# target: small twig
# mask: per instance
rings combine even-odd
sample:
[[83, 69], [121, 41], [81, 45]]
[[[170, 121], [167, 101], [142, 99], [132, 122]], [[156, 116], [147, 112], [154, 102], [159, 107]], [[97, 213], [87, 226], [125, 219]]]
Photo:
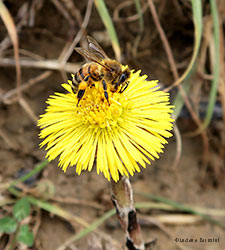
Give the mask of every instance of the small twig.
[[34, 27], [35, 17], [36, 13], [36, 9], [38, 5], [39, 2], [39, 6], [43, 4], [43, 0], [39, 1], [41, 0], [32, 0], [32, 4], [30, 6], [29, 15], [28, 24], [30, 27]]
[[35, 115], [33, 111], [30, 107], [28, 103], [27, 103], [23, 97], [19, 97], [18, 100], [18, 101], [21, 106], [26, 112], [31, 119], [34, 123], [35, 124], [37, 124], [38, 117]]
[[61, 65], [65, 65], [72, 53], [74, 49], [74, 48], [79, 42], [83, 34], [83, 33], [87, 26], [89, 22], [90, 17], [92, 9], [93, 3], [94, 0], [89, 0], [87, 6], [86, 11], [83, 22], [81, 28], [75, 37], [73, 41], [70, 46], [66, 52], [60, 55], [58, 59], [61, 64]]
[[183, 12], [182, 7], [181, 7], [179, 2], [177, 1], [179, 0], [173, 0], [173, 4], [180, 18], [183, 19], [186, 17]]
[[16, 249], [17, 242], [17, 238], [16, 240], [19, 230], [19, 225], [17, 225], [17, 228], [15, 232], [13, 232], [15, 233], [11, 235], [10, 240], [8, 243], [8, 244], [5, 248], [5, 250], [12, 250]]
[[[131, 22], [135, 21], [139, 19], [139, 15], [137, 14], [127, 17], [120, 17], [119, 14], [122, 9], [126, 8], [131, 5], [134, 4], [134, 1], [128, 1], [130, 0], [123, 2], [122, 2], [116, 7], [113, 13], [113, 20], [117, 22]], [[147, 2], [143, 7], [142, 10], [142, 14], [144, 14], [148, 7], [148, 6]]]
[[[35, 84], [49, 77], [53, 72], [51, 71], [45, 71], [45, 72], [36, 77], [29, 80], [21, 86], [21, 91], [25, 90], [29, 88]], [[9, 99], [14, 97], [16, 93], [16, 89], [13, 89], [9, 91], [1, 97], [0, 102], [7, 103], [5, 104], [10, 104], [16, 101], [18, 99], [9, 100]]]
[[[79, 9], [76, 7], [74, 2], [73, 0], [61, 0], [63, 3], [65, 7], [73, 18], [77, 21], [79, 27], [82, 29], [82, 16]], [[86, 39], [81, 39], [80, 44], [82, 45], [80, 46], [85, 48], [87, 46], [87, 42]], [[74, 38], [74, 31], [72, 31], [71, 34], [71, 36], [69, 40], [69, 45], [70, 45], [72, 38], [73, 36]], [[83, 35], [86, 37], [86, 32], [84, 29]], [[79, 4], [77, 3], [76, 3], [77, 6]], [[63, 53], [64, 52], [60, 53], [63, 54]], [[76, 32], [77, 34], [77, 31]]]
[[140, 44], [144, 29], [144, 20], [142, 11], [140, 2], [138, 1], [140, 0], [134, 0], [136, 8], [137, 13], [139, 16], [139, 30], [137, 35], [134, 41], [133, 46], [131, 52], [132, 50], [133, 57], [137, 57], [137, 51]]
[[74, 3], [73, 0], [60, 0], [63, 2], [67, 9], [70, 13], [76, 20], [80, 27], [81, 29], [82, 23], [82, 17], [78, 9], [76, 8]]
[[70, 204], [81, 205], [91, 207], [97, 209], [105, 210], [103, 206], [98, 204], [98, 203], [93, 202], [84, 200], [80, 200], [72, 198], [66, 198], [68, 197], [63, 198], [59, 197], [52, 197], [51, 200], [61, 203], [66, 204]]
[[67, 10], [68, 9], [65, 9], [63, 5], [57, 0], [51, 0], [52, 2], [58, 10], [65, 18], [69, 23], [71, 27], [74, 27], [75, 26], [75, 22], [74, 21], [70, 16], [70, 15]]
[[176, 67], [176, 64], [173, 56], [172, 51], [167, 38], [163, 29], [161, 25], [155, 8], [154, 4], [152, 0], [148, 0], [149, 7], [151, 11], [153, 19], [155, 23], [157, 29], [160, 35], [160, 37], [162, 41], [166, 54], [168, 58], [169, 63], [171, 68], [171, 72], [173, 73], [174, 79], [178, 79], [179, 77]]
[[6, 135], [2, 129], [0, 129], [0, 137], [2, 137], [2, 138], [6, 144], [7, 144], [9, 148], [15, 151], [17, 151], [19, 147], [18, 145], [11, 141], [9, 137]]
[[33, 59], [38, 60], [44, 60], [45, 58], [44, 57], [37, 54], [33, 52], [23, 49], [19, 49], [20, 56], [21, 55], [26, 56]]
[[41, 224], [41, 209], [39, 208], [36, 209], [37, 212], [35, 226], [34, 224], [33, 230], [34, 238], [36, 238], [37, 234]]

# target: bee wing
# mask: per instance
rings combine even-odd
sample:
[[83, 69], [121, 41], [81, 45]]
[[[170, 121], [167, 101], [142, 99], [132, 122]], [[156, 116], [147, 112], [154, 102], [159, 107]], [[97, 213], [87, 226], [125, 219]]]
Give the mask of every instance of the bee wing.
[[99, 58], [98, 56], [94, 54], [90, 51], [84, 48], [75, 48], [76, 51], [81, 55], [90, 61], [92, 61], [100, 65], [108, 70], [110, 70], [110, 68], [109, 68], [101, 62], [103, 58]]
[[101, 59], [108, 58], [108, 56], [107, 55], [102, 48], [95, 39], [89, 36], [87, 36], [87, 39], [89, 43], [89, 47], [90, 51], [96, 55], [98, 57], [103, 58]]
[[90, 61], [93, 61], [99, 63], [97, 62], [101, 62], [101, 59], [96, 56], [96, 55], [92, 53], [88, 50], [84, 48], [75, 48], [76, 51], [81, 55]]

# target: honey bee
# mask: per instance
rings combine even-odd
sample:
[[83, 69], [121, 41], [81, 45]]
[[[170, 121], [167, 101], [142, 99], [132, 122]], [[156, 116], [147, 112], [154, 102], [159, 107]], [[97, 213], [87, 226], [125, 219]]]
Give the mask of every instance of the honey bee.
[[91, 62], [84, 64], [73, 76], [72, 81], [73, 89], [74, 93], [77, 93], [77, 97], [78, 101], [77, 106], [83, 97], [87, 88], [91, 86], [95, 86], [94, 82], [100, 81], [102, 85], [104, 92], [104, 96], [110, 106], [109, 101], [108, 88], [112, 92], [117, 92], [121, 93], [127, 88], [129, 83], [130, 71], [128, 67], [123, 70], [121, 64], [115, 60], [109, 58], [97, 41], [88, 35], [87, 38], [89, 45], [89, 49], [79, 48], [75, 48], [76, 51]]

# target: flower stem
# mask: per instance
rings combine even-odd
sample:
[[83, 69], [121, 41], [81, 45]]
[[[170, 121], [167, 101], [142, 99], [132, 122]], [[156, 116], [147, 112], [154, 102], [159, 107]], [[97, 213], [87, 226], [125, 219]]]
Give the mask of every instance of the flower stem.
[[116, 208], [117, 216], [120, 222], [121, 226], [124, 231], [126, 235], [126, 245], [129, 250], [145, 250], [145, 246], [143, 240], [140, 227], [137, 220], [136, 211], [134, 205], [133, 196], [133, 192], [129, 179], [121, 176], [118, 182], [111, 181], [112, 193], [112, 200], [115, 207]]

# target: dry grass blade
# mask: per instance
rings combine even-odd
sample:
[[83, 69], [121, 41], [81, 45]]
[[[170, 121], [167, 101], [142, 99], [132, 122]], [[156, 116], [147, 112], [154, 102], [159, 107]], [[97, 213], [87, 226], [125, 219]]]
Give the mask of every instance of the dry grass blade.
[[77, 205], [86, 206], [97, 209], [104, 210], [104, 206], [101, 205], [95, 202], [88, 201], [84, 200], [76, 199], [68, 197], [63, 198], [59, 197], [52, 197], [51, 200], [61, 203], [66, 204], [72, 204]]
[[[201, 211], [206, 211], [209, 209], [199, 211], [199, 210], [189, 206], [181, 204], [181, 203], [162, 197], [153, 195], [148, 193], [140, 192], [135, 192], [135, 193], [152, 200], [161, 202], [174, 207], [176, 209], [180, 211], [187, 212], [191, 214], [200, 216], [205, 220], [222, 228], [225, 229], [225, 224], [222, 223], [221, 220], [215, 220], [214, 218], [210, 217], [208, 213], [205, 213]], [[143, 204], [145, 205], [145, 203], [143, 203], [142, 202], [142, 207], [144, 207]], [[137, 208], [137, 205], [136, 206]], [[139, 206], [140, 208], [140, 205]]]
[[152, 224], [157, 227], [164, 233], [167, 235], [170, 240], [174, 242], [174, 243], [177, 247], [178, 249], [185, 250], [189, 250], [189, 248], [188, 248], [182, 244], [178, 242], [174, 241], [174, 237], [175, 238], [171, 231], [157, 218], [153, 218], [148, 216], [140, 215], [141, 220], [142, 219], [148, 223]]
[[18, 144], [11, 140], [11, 136], [10, 138], [1, 128], [0, 131], [0, 136], [8, 147], [12, 150], [17, 151], [19, 148]]
[[11, 15], [8, 10], [5, 6], [2, 0], [0, 0], [0, 15], [6, 27], [13, 44], [14, 50], [15, 63], [16, 67], [17, 86], [17, 93], [19, 98], [21, 94], [22, 93], [20, 93], [21, 77], [21, 68], [19, 62], [19, 45], [16, 27], [13, 20]]
[[204, 220], [199, 216], [197, 215], [191, 215], [173, 214], [164, 214], [162, 215], [156, 215], [149, 218], [151, 218], [159, 220], [161, 223], [171, 225], [180, 225], [195, 224], [200, 222]]
[[178, 126], [177, 127], [176, 122], [174, 122], [174, 133], [176, 137], [176, 155], [173, 163], [172, 164], [171, 170], [172, 168], [172, 170], [176, 170], [177, 167], [181, 158], [182, 150], [182, 141], [180, 132]]
[[[16, 29], [17, 27], [17, 33], [19, 33], [26, 22], [26, 20], [28, 16], [28, 4], [27, 2], [25, 3], [19, 8], [18, 13], [16, 19], [17, 19], [21, 20], [18, 22]], [[11, 41], [9, 36], [7, 36], [1, 41], [0, 48], [0, 54], [2, 54], [7, 48], [11, 46]]]
[[4, 207], [5, 205], [14, 204], [15, 202], [15, 200], [14, 199], [4, 198], [2, 197], [0, 201], [0, 207]]
[[18, 100], [19, 104], [20, 104], [31, 119], [36, 126], [38, 118], [36, 115], [35, 115], [33, 111], [29, 105], [23, 97], [20, 97]]
[[35, 240], [37, 237], [38, 232], [41, 225], [41, 221], [42, 217], [41, 214], [41, 210], [42, 209], [38, 208], [36, 210], [36, 214], [35, 218], [36, 217], [34, 221], [35, 221], [35, 223], [32, 232], [33, 230], [34, 238]]
[[[172, 202], [170, 206], [170, 204], [169, 200], [165, 200], [167, 201], [167, 203], [157, 202], [139, 202], [135, 204], [136, 209], [141, 209], [145, 208], [150, 209], [169, 211], [187, 211], [187, 209], [187, 208], [190, 208], [190, 211], [194, 211], [200, 214], [206, 214], [212, 216], [221, 216], [221, 217], [225, 216], [225, 210], [212, 208], [199, 207], [190, 205], [184, 207], [186, 208], [186, 209], [182, 210], [177, 206], [174, 206], [174, 204], [177, 205], [177, 203]], [[143, 195], [143, 193], [141, 192], [135, 192], [136, 194]], [[158, 197], [158, 199], [156, 200], [164, 199], [163, 197]]]

